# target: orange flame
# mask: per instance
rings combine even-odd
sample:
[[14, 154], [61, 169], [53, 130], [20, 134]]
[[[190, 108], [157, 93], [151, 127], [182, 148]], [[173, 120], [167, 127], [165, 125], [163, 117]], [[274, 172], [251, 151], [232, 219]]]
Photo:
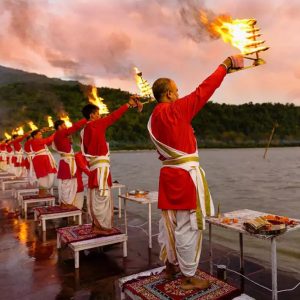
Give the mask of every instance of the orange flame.
[[7, 139], [11, 139], [11, 135], [9, 135], [6, 131], [4, 134], [6, 138]]
[[49, 128], [50, 127], [54, 127], [54, 124], [51, 116], [48, 116], [47, 118]]
[[22, 126], [16, 129], [18, 135], [24, 135], [24, 131]]
[[72, 123], [70, 120], [68, 115], [63, 115], [65, 116], [61, 116], [60, 119], [64, 121], [66, 125], [67, 128], [72, 127], [73, 124]]
[[31, 130], [36, 130], [39, 128], [31, 121], [29, 121], [28, 124]]
[[142, 72], [136, 67], [134, 67], [135, 73], [135, 77], [136, 83], [138, 87], [139, 91], [139, 95], [142, 97], [149, 98], [153, 98], [152, 91], [152, 89], [147, 81], [142, 76]]
[[229, 43], [235, 47], [239, 49], [242, 54], [247, 55], [267, 50], [269, 48], [263, 46], [257, 47], [266, 41], [259, 41], [255, 39], [260, 36], [259, 32], [260, 28], [254, 27], [257, 21], [254, 19], [233, 19], [229, 16], [219, 16], [213, 20], [209, 20], [207, 13], [204, 11], [200, 11], [200, 19], [201, 23], [205, 26], [207, 30], [213, 37], [217, 38], [221, 37], [223, 41]]
[[108, 114], [109, 112], [108, 108], [107, 108], [106, 104], [103, 103], [104, 99], [100, 97], [98, 97], [97, 92], [97, 87], [93, 86], [91, 86], [91, 90], [89, 94], [88, 95], [89, 102], [99, 107], [99, 113], [102, 114]]

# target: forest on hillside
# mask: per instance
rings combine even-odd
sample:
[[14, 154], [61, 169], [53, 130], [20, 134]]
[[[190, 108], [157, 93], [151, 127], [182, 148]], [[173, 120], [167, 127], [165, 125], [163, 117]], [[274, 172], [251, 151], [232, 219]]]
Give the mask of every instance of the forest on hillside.
[[[300, 146], [300, 108], [292, 104], [276, 104], [268, 103], [258, 104], [250, 103], [239, 105], [232, 105], [209, 102], [193, 120], [193, 124], [199, 147], [261, 147], [266, 145], [274, 125], [277, 124], [271, 146]], [[81, 109], [88, 101], [79, 84], [74, 83], [59, 84], [55, 83], [27, 82], [25, 83], [12, 83], [0, 87], [0, 133], [2, 137], [5, 131], [9, 132], [16, 127], [23, 125], [30, 120], [40, 127], [47, 126], [47, 115], [51, 115], [55, 121], [63, 113], [68, 113], [72, 122], [82, 118]], [[153, 148], [146, 129], [147, 122], [155, 103], [144, 105], [143, 113], [138, 113], [132, 110], [127, 113], [114, 125], [107, 131], [107, 138], [112, 149], [144, 149]], [[130, 94], [124, 91], [104, 87], [98, 89], [98, 95], [103, 98], [110, 111], [112, 111], [128, 101]], [[78, 144], [79, 139], [77, 134], [74, 138], [74, 144]]]

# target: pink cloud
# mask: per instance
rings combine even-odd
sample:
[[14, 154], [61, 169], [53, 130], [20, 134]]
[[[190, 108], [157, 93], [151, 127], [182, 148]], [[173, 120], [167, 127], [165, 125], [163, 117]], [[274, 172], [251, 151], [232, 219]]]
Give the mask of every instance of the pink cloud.
[[[151, 82], [162, 76], [169, 76], [177, 81], [182, 95], [189, 92], [222, 62], [225, 57], [238, 52], [237, 50], [219, 40], [212, 41], [204, 32], [197, 30], [197, 42], [190, 37], [195, 30], [185, 26], [181, 18], [180, 9], [195, 2], [191, 1], [134, 1], [127, 0], [99, 1], [95, 0], [51, 1], [21, 1], [5, 0], [0, 2], [0, 35], [1, 39], [0, 64], [48, 75], [74, 79], [78, 78], [86, 82], [95, 82], [100, 86], [104, 85], [136, 92], [136, 88], [132, 76], [132, 66], [137, 65], [143, 72], [145, 77]], [[202, 3], [215, 14], [230, 13], [235, 18], [256, 18], [266, 41], [271, 48], [261, 55], [268, 61], [264, 66], [230, 75], [213, 98], [221, 102], [238, 103], [251, 101], [256, 102], [270, 101], [279, 102], [293, 102], [299, 105], [300, 97], [297, 92], [299, 84], [299, 66], [296, 62], [299, 48], [299, 36], [297, 30], [300, 24], [300, 4], [294, 0], [290, 1], [278, 0], [270, 2], [254, 1], [223, 1], [217, 0], [213, 4], [208, 1]]]

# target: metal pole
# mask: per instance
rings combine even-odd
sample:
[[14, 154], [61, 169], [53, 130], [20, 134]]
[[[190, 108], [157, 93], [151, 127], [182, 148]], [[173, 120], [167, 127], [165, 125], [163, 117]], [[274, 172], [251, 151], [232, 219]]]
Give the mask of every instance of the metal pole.
[[121, 211], [122, 208], [121, 205], [122, 207], [121, 202], [121, 198], [119, 197], [121, 194], [121, 187], [119, 187], [118, 190], [118, 214], [120, 219], [122, 214]]
[[128, 231], [127, 218], [127, 211], [126, 200], [126, 196], [124, 197], [123, 198], [124, 203], [123, 201], [124, 211], [124, 220], [125, 230], [125, 234], [128, 235]]
[[240, 271], [243, 275], [244, 273], [244, 261], [243, 246], [243, 234], [241, 233], [239, 233], [239, 237], [240, 251]]
[[[244, 274], [244, 261], [243, 244], [243, 234], [241, 233], [239, 233], [239, 237], [240, 253], [240, 273], [243, 274]], [[245, 282], [244, 277], [241, 276], [240, 278], [241, 278], [241, 290], [243, 293], [244, 289], [244, 284]]]
[[149, 233], [148, 231], [149, 237], [149, 248], [152, 248], [152, 221], [151, 217], [152, 213], [151, 208], [151, 201], [149, 200], [148, 208], [149, 216], [148, 214], [148, 219]]
[[271, 238], [271, 257], [272, 275], [272, 300], [276, 300], [278, 299], [278, 295], [277, 290], [278, 289], [277, 282], [277, 252], [276, 241], [276, 237], [272, 237], [274, 238]]
[[210, 270], [210, 274], [213, 275], [213, 258], [212, 241], [212, 225], [213, 224], [209, 223], [209, 256]]

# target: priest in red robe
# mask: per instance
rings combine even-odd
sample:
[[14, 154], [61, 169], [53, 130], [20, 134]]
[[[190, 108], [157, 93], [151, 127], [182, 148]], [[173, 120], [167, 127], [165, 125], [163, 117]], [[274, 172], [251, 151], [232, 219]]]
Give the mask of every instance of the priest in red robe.
[[79, 130], [87, 122], [86, 119], [81, 119], [68, 128], [63, 120], [58, 120], [54, 123], [54, 127], [56, 130], [53, 143], [52, 148], [60, 154], [60, 158], [58, 172], [57, 176], [58, 180], [58, 185], [59, 201], [62, 206], [72, 206], [76, 195], [77, 189], [77, 185], [76, 170], [77, 168], [75, 160], [75, 155], [73, 150], [71, 141], [70, 136]]
[[93, 224], [93, 230], [102, 234], [112, 232], [113, 222], [113, 206], [110, 188], [112, 184], [110, 169], [109, 147], [105, 137], [107, 128], [115, 123], [127, 111], [129, 107], [138, 107], [140, 104], [133, 95], [128, 102], [107, 116], [103, 117], [100, 116], [98, 107], [92, 104], [88, 104], [83, 108], [82, 112], [84, 116], [88, 121], [81, 133], [82, 139], [82, 152], [88, 161], [89, 164], [90, 174], [88, 182], [88, 196], [87, 194], [89, 211]]
[[158, 207], [162, 210], [162, 217], [159, 224], [159, 243], [161, 247], [160, 258], [166, 263], [166, 273], [168, 277], [172, 277], [180, 270], [184, 276], [182, 289], [206, 288], [211, 284], [207, 281], [198, 279], [194, 275], [197, 269], [201, 253], [202, 231], [205, 227], [205, 216], [214, 215], [214, 209], [212, 200], [205, 177], [205, 173], [199, 164], [198, 149], [194, 131], [191, 125], [191, 121], [199, 112], [210, 98], [214, 92], [221, 84], [229, 68], [238, 68], [243, 66], [243, 59], [241, 55], [228, 58], [204, 81], [190, 94], [180, 99], [176, 83], [168, 78], [160, 78], [153, 83], [153, 93], [158, 103], [155, 108], [148, 122], [148, 128], [151, 138], [157, 149], [162, 165], [159, 181]]
[[38, 180], [39, 188], [39, 196], [42, 197], [47, 195], [52, 188], [54, 183], [55, 175], [57, 173], [56, 164], [54, 159], [51, 153], [47, 147], [52, 144], [54, 137], [54, 133], [48, 137], [44, 138], [42, 134], [43, 130], [36, 130], [31, 133], [33, 138], [31, 144], [31, 148], [34, 153], [34, 156], [32, 161], [36, 176]]

